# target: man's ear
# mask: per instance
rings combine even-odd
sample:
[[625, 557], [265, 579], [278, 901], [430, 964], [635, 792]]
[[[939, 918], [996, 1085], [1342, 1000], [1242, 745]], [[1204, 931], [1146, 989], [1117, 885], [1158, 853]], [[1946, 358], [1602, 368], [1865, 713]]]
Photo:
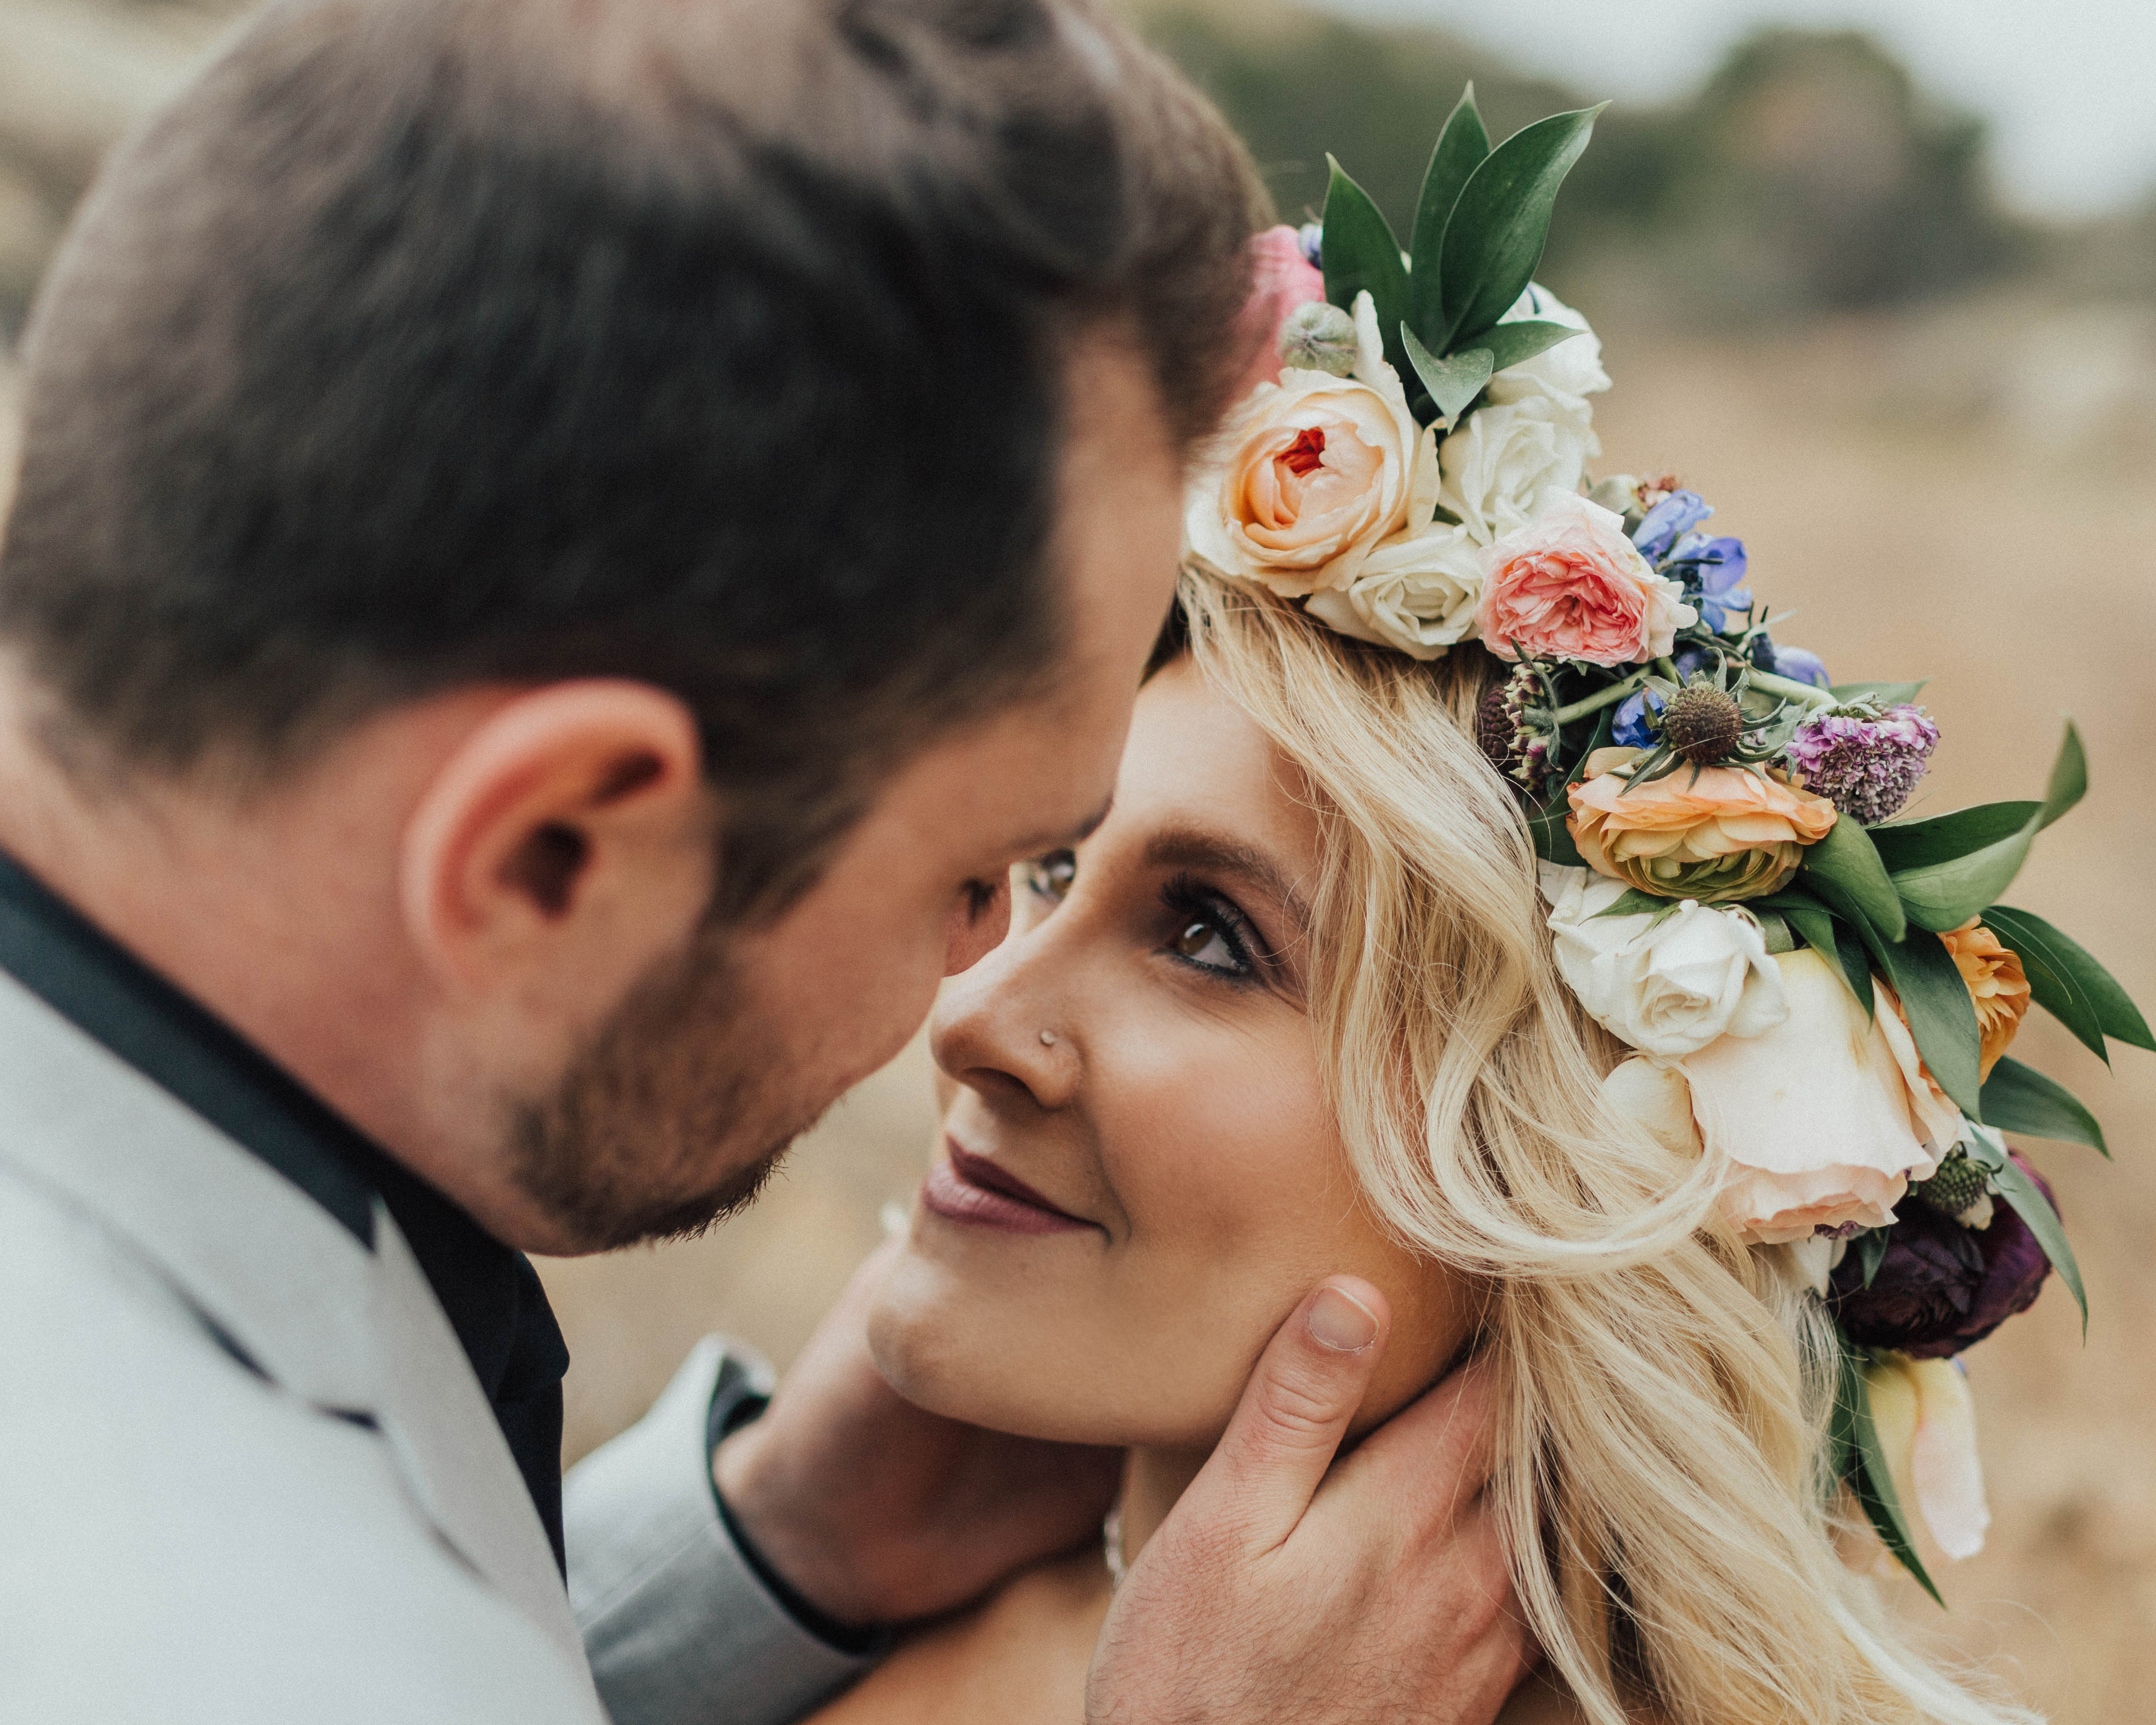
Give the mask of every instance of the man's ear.
[[678, 950], [709, 901], [714, 856], [713, 815], [694, 717], [680, 699], [649, 684], [588, 679], [554, 684], [509, 699], [464, 738], [424, 789], [408, 823], [400, 853], [400, 896], [408, 935], [439, 984], [450, 994], [495, 994], [506, 987], [541, 998], [567, 984], [610, 1002], [662, 954]]

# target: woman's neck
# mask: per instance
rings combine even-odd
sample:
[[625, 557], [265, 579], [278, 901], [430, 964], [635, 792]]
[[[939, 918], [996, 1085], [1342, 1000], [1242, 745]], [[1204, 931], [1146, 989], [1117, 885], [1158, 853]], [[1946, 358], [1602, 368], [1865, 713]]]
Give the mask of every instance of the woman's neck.
[[1143, 1547], [1165, 1519], [1210, 1455], [1209, 1448], [1137, 1447], [1127, 1451], [1119, 1506], [1122, 1555], [1126, 1564], [1135, 1563]]

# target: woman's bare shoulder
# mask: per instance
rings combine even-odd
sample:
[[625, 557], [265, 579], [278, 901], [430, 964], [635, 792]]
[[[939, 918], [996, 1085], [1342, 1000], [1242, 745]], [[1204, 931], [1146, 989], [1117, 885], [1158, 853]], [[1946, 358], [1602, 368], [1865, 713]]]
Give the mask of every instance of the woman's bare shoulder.
[[1086, 1675], [1109, 1599], [1107, 1579], [1097, 1550], [1088, 1550], [1021, 1574], [982, 1604], [917, 1633], [854, 1688], [810, 1717], [808, 1725], [1079, 1725], [1083, 1719]]

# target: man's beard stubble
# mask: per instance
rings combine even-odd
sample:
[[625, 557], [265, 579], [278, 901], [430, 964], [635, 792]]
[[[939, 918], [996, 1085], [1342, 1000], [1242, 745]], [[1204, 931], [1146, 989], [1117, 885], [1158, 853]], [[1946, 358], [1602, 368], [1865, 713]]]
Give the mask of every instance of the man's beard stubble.
[[[789, 1064], [780, 1040], [752, 1009], [732, 953], [729, 929], [708, 918], [684, 952], [648, 972], [576, 1058], [550, 1097], [518, 1105], [511, 1122], [514, 1178], [583, 1253], [694, 1235], [752, 1204], [794, 1140], [814, 1123], [822, 1107], [787, 1093]], [[737, 1147], [757, 1147], [745, 1163]]]

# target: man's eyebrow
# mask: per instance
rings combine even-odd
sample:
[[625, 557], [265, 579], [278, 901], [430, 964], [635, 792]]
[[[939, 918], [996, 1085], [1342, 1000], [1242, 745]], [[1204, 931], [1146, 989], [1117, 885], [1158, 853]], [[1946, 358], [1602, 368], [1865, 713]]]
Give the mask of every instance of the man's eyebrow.
[[1255, 847], [1219, 834], [1193, 828], [1169, 828], [1154, 834], [1147, 845], [1143, 858], [1148, 865], [1237, 875], [1257, 886], [1277, 902], [1295, 924], [1299, 933], [1307, 937], [1312, 922], [1308, 905], [1292, 880], [1270, 855]]
[[1018, 848], [1022, 855], [1036, 855], [1055, 849], [1073, 846], [1091, 836], [1106, 820], [1112, 809], [1113, 794], [1096, 810], [1071, 828], [1059, 833], [1040, 835], [1025, 841]]

